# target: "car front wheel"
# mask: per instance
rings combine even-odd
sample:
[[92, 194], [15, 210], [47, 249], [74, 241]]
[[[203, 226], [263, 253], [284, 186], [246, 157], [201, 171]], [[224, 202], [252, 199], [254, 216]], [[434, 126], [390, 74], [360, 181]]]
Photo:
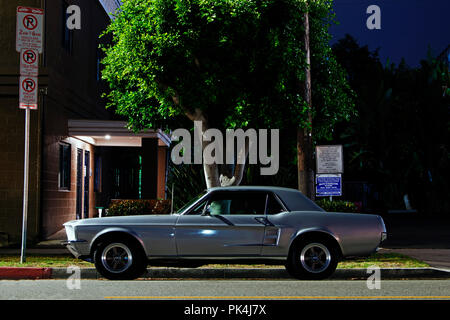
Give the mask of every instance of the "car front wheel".
[[333, 274], [338, 264], [338, 252], [335, 246], [328, 241], [322, 240], [314, 240], [304, 240], [294, 244], [291, 254], [287, 262], [286, 267], [287, 271], [293, 276], [299, 279], [323, 279], [327, 278]]
[[129, 241], [123, 240], [119, 240], [115, 241], [110, 241], [100, 244], [97, 248], [94, 254], [94, 261], [97, 271], [106, 278], [112, 280], [129, 280], [136, 279], [144, 273], [146, 267], [145, 258], [141, 251], [136, 245]]

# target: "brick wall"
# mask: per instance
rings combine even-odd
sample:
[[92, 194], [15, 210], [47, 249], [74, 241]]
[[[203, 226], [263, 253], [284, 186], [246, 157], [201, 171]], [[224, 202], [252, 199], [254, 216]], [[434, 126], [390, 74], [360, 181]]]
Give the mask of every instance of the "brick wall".
[[[94, 217], [95, 212], [94, 173], [93, 175], [95, 147], [76, 139], [72, 138], [55, 137], [46, 136], [44, 154], [46, 155], [43, 168], [42, 191], [42, 206], [43, 210], [42, 229], [42, 233], [43, 237], [47, 237], [62, 229], [62, 224], [68, 221], [76, 219], [77, 163], [77, 149], [83, 150], [83, 167], [84, 165], [84, 151], [90, 151], [90, 168], [91, 174], [90, 178], [89, 213], [89, 217]], [[61, 141], [71, 145], [71, 181], [70, 190], [63, 190], [59, 189], [58, 175], [59, 171], [59, 147]], [[83, 173], [82, 186], [82, 193], [84, 196], [84, 175]]]
[[[22, 226], [23, 178], [25, 111], [18, 108], [19, 55], [15, 50], [16, 24], [16, 10], [17, 6], [41, 7], [41, 0], [24, 0], [20, 1], [0, 0], [0, 49], [0, 174], [0, 232], [12, 242], [20, 241]], [[29, 194], [28, 227], [28, 239], [32, 240], [38, 236], [39, 226], [39, 192], [40, 156], [38, 151], [40, 147], [39, 122], [41, 111], [31, 111], [31, 124]]]
[[[28, 218], [28, 239], [33, 240], [46, 237], [62, 228], [62, 223], [75, 217], [76, 188], [72, 185], [70, 191], [58, 191], [59, 152], [58, 148], [60, 141], [69, 141], [72, 145], [72, 184], [76, 183], [76, 163], [75, 154], [78, 147], [91, 152], [91, 170], [93, 170], [94, 151], [92, 146], [73, 139], [68, 139], [67, 126], [67, 119], [110, 119], [112, 111], [106, 111], [100, 95], [104, 88], [102, 83], [97, 81], [98, 36], [106, 27], [110, 20], [99, 1], [65, 0], [69, 5], [75, 4], [80, 6], [82, 15], [82, 28], [73, 32], [73, 52], [67, 52], [62, 46], [63, 19], [62, 0], [0, 0], [0, 183], [0, 233], [7, 233], [9, 240], [15, 242], [20, 241], [22, 218], [23, 158], [24, 140], [24, 111], [18, 109], [18, 92], [19, 56], [15, 49], [16, 17], [16, 6], [25, 6], [46, 8], [44, 46], [44, 54], [40, 56], [40, 65], [39, 88], [47, 88], [48, 95], [40, 95], [39, 111], [32, 111], [31, 128], [29, 213]], [[95, 206], [92, 174], [91, 181], [90, 204], [89, 215], [94, 216]]]

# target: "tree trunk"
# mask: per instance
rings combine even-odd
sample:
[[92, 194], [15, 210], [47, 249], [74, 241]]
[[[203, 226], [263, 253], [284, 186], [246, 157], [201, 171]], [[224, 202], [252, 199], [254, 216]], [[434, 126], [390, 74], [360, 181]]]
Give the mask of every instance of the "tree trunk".
[[235, 180], [233, 185], [239, 185], [242, 181], [247, 160], [249, 152], [249, 142], [246, 138], [245, 140], [245, 145], [244, 150], [238, 150], [237, 153], [238, 151], [237, 159], [243, 160], [241, 161], [237, 161], [236, 165], [234, 167], [234, 171], [233, 176]]
[[306, 57], [305, 77], [304, 88], [304, 99], [308, 106], [308, 122], [309, 126], [297, 129], [297, 149], [298, 171], [298, 184], [299, 190], [309, 198], [314, 200], [314, 178], [312, 150], [312, 103], [311, 80], [310, 54], [309, 25], [309, 20], [308, 5], [306, 2], [306, 11], [304, 14], [304, 27], [305, 31], [304, 38], [304, 42]]
[[221, 186], [219, 175], [219, 165], [215, 163], [211, 164], [207, 164], [203, 156], [205, 148], [211, 143], [214, 143], [211, 141], [204, 141], [202, 137], [204, 132], [210, 128], [206, 120], [202, 114], [202, 126], [201, 133], [198, 133], [202, 136], [196, 138], [201, 139], [202, 143], [202, 150], [203, 166], [205, 178], [206, 185], [207, 189]]
[[[220, 180], [221, 186], [236, 186], [240, 185], [242, 181], [247, 160], [249, 152], [249, 140], [245, 139], [244, 149], [237, 150], [237, 155], [234, 164], [223, 164], [221, 167], [221, 173]], [[224, 154], [224, 160], [226, 158]]]
[[[201, 140], [201, 145], [203, 165], [206, 186], [208, 189], [211, 188], [220, 186], [219, 171], [218, 164], [206, 164], [203, 158], [204, 151], [207, 146], [213, 142], [204, 141], [203, 137], [203, 133], [210, 127], [207, 120], [203, 113], [200, 109], [197, 109], [193, 112], [186, 112], [187, 117], [195, 123], [195, 121], [199, 121], [202, 123], [202, 127], [197, 130], [193, 130], [199, 134], [193, 138], [200, 142]], [[179, 100], [178, 97], [174, 97], [174, 102], [178, 104]]]
[[312, 143], [310, 133], [307, 128], [297, 128], [297, 150], [298, 172], [298, 181], [299, 191], [314, 201], [314, 172], [312, 169], [313, 165], [312, 152]]

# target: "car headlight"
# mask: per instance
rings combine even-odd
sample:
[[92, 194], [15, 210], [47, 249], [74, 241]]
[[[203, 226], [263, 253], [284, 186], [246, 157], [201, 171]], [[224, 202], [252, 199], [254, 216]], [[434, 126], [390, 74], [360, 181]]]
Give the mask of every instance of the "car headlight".
[[69, 241], [76, 240], [74, 227], [70, 225], [65, 225], [65, 228], [68, 242]]

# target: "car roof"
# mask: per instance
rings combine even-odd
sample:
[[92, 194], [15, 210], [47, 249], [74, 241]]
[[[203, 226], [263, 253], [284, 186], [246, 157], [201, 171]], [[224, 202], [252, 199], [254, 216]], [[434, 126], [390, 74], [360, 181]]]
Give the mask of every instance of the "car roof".
[[282, 191], [292, 191], [294, 192], [299, 191], [291, 188], [287, 188], [274, 186], [229, 186], [225, 187], [214, 187], [207, 190], [210, 191], [222, 190], [239, 191], [247, 190], [252, 191], [273, 191], [277, 190]]
[[208, 193], [216, 191], [257, 191], [274, 192], [278, 196], [289, 211], [325, 211], [321, 208], [311, 200], [305, 196], [298, 190], [290, 188], [279, 187], [273, 186], [230, 186], [228, 187], [216, 187], [208, 189]]

